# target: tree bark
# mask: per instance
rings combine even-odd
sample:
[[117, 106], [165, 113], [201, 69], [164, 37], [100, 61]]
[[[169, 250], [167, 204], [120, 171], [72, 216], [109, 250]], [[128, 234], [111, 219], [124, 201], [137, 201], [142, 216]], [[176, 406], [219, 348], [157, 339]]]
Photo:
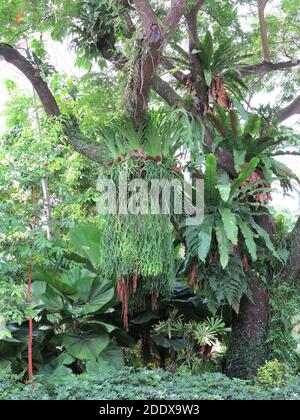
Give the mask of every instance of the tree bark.
[[260, 30], [262, 42], [264, 61], [267, 63], [271, 63], [271, 54], [269, 46], [268, 34], [266, 25], [265, 16], [265, 10], [268, 0], [258, 0], [258, 10], [259, 18]]
[[197, 103], [194, 107], [196, 113], [202, 117], [208, 109], [209, 96], [208, 98], [208, 88], [205, 83], [202, 64], [197, 54], [193, 54], [193, 50], [199, 48], [199, 44], [198, 27], [197, 21], [198, 13], [204, 2], [205, 1], [198, 1], [195, 5], [186, 15], [186, 21], [188, 30], [189, 38], [189, 49], [192, 72], [192, 81], [194, 85], [197, 96]]
[[257, 64], [245, 66], [238, 70], [242, 77], [251, 76], [252, 76], [260, 74], [265, 74], [271, 72], [278, 71], [282, 71], [297, 67], [300, 65], [300, 60], [298, 59], [294, 59], [296, 60], [285, 61], [287, 62], [273, 63], [267, 63], [265, 62]]
[[[268, 358], [270, 350], [267, 341], [269, 331], [270, 311], [270, 307], [269, 303], [270, 295], [261, 283], [261, 280], [252, 272], [251, 279], [252, 302], [247, 297], [243, 297], [238, 314], [233, 313], [232, 320], [232, 330], [229, 348], [226, 357], [225, 373], [229, 376], [246, 379], [252, 378], [257, 375], [257, 370], [264, 365]], [[272, 237], [274, 234], [274, 225], [271, 216], [268, 215], [258, 216], [256, 222]]]
[[234, 313], [232, 319], [232, 330], [230, 344], [226, 358], [226, 365], [225, 372], [228, 376], [246, 379], [250, 379], [256, 375], [258, 368], [262, 367], [269, 356], [269, 349], [267, 344], [267, 340], [269, 327], [269, 294], [261, 285], [258, 279], [254, 278], [252, 282], [252, 286], [253, 302], [249, 301], [247, 297], [242, 298], [239, 314]]
[[300, 284], [300, 217], [299, 217], [293, 231], [291, 235], [292, 250], [290, 258], [286, 266], [281, 274], [280, 278], [278, 283], [281, 284], [285, 283], [289, 284], [293, 284], [297, 283]]
[[299, 115], [300, 113], [300, 96], [298, 96], [292, 103], [285, 108], [281, 109], [277, 114], [277, 120], [280, 124], [281, 123], [294, 115]]
[[184, 13], [186, 6], [186, 0], [172, 0], [170, 9], [165, 18], [162, 25], [159, 24], [148, 0], [132, 0], [139, 14], [143, 29], [144, 42], [134, 64], [133, 74], [129, 83], [128, 110], [134, 121], [137, 126], [141, 123], [144, 111], [146, 111], [153, 82], [160, 59], [162, 50], [166, 40], [170, 37], [175, 30]]

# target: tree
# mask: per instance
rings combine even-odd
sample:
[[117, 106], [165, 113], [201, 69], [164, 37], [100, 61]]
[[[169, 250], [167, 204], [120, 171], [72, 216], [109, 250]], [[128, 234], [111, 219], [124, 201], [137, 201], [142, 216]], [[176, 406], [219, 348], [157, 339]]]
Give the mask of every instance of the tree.
[[[50, 33], [53, 38], [61, 40], [69, 36], [81, 63], [88, 67], [94, 61], [103, 65], [108, 61], [120, 75], [126, 70], [126, 88], [125, 109], [137, 128], [145, 120], [152, 97], [158, 97], [172, 108], [187, 108], [190, 118], [195, 117], [205, 124], [205, 152], [213, 150], [214, 131], [207, 122], [206, 115], [211, 108], [211, 98], [226, 110], [242, 100], [244, 85], [248, 84], [252, 94], [262, 89], [262, 81], [271, 84], [282, 71], [286, 78], [282, 83], [289, 84], [290, 93], [299, 83], [297, 70], [300, 61], [295, 55], [299, 41], [299, 32], [289, 22], [298, 10], [284, 0], [280, 6], [283, 13], [282, 21], [276, 16], [265, 17], [266, 1], [258, 1], [255, 14], [260, 24], [249, 33], [242, 31], [239, 10], [244, 1], [173, 0], [169, 2], [142, 0], [122, 0], [82, 1], [64, 0], [58, 3], [54, 1], [31, 2], [21, 1], [17, 2], [14, 9], [7, 9], [5, 2], [1, 2], [3, 32], [0, 54], [7, 62], [18, 68], [31, 83], [40, 99], [46, 114], [55, 120], [61, 116], [60, 106], [41, 74], [41, 70], [31, 57], [26, 58], [18, 49], [18, 42], [26, 38], [31, 38], [35, 32]], [[229, 375], [253, 374], [265, 361], [268, 351], [266, 344], [269, 322], [269, 294], [256, 272], [249, 274], [251, 284], [252, 300], [246, 296], [242, 297], [239, 313], [233, 315], [233, 331], [226, 369]], [[63, 121], [65, 140], [75, 151], [95, 162], [103, 164], [103, 145], [90, 139], [75, 117]], [[279, 109], [274, 109], [265, 125], [276, 125], [295, 115], [300, 114], [300, 100], [290, 94], [283, 97], [283, 102], [290, 98], [291, 103]], [[217, 146], [216, 153], [219, 167], [233, 179], [236, 175], [236, 167], [233, 154], [224, 148]], [[300, 250], [297, 240], [290, 261], [284, 269], [280, 281], [297, 282], [300, 272], [300, 266], [296, 263]], [[275, 233], [274, 222], [263, 204], [257, 210], [256, 222], [272, 239]], [[213, 61], [213, 44], [215, 39], [232, 61], [221, 67], [219, 63]], [[282, 48], [278, 47], [276, 33], [284, 21], [289, 23], [283, 36]], [[239, 50], [238, 57], [242, 62], [234, 61], [232, 49]], [[262, 42], [263, 61], [258, 61], [261, 49], [258, 45], [259, 38]], [[297, 236], [299, 227], [298, 222], [292, 235]], [[206, 31], [213, 27], [214, 37]], [[168, 77], [162, 78], [162, 72], [168, 72]], [[273, 27], [266, 24], [273, 19]], [[188, 52], [184, 47], [188, 43]]]

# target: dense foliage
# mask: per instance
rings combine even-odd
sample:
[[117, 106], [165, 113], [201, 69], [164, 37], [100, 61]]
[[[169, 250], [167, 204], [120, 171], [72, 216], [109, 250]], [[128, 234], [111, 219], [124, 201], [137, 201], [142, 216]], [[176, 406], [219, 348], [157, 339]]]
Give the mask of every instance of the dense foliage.
[[[4, 64], [3, 90], [6, 100], [1, 100], [0, 139], [0, 399], [222, 399], [299, 399], [300, 221], [295, 214], [283, 215], [272, 201], [276, 188], [287, 197], [299, 187], [300, 179], [280, 158], [286, 155], [299, 159], [299, 125], [296, 119], [300, 113], [299, 88], [299, 0], [259, 0], [253, 3], [242, 0], [181, 0], [169, 2], [158, 0], [24, 0], [0, 1], [0, 57]], [[158, 192], [156, 212], [136, 194], [162, 180], [175, 184], [192, 183], [189, 205], [197, 203], [195, 183], [204, 181], [203, 219], [191, 225], [189, 211], [176, 212], [174, 190], [167, 201], [163, 190]], [[107, 193], [101, 186], [106, 183], [117, 185], [126, 173], [126, 182], [140, 181], [137, 188], [125, 190], [129, 208], [119, 212], [124, 197], [119, 190]], [[115, 199], [115, 206], [106, 214], [99, 203]], [[19, 69], [17, 78], [6, 70], [12, 68]], [[249, 381], [231, 380], [222, 373]], [[35, 383], [35, 392], [22, 384]]]
[[2, 373], [0, 388], [0, 399], [19, 400], [136, 400], [172, 400], [176, 401], [187, 400], [300, 400], [299, 388], [300, 384], [298, 377], [272, 388], [266, 388], [262, 385], [254, 385], [249, 382], [236, 379], [232, 380], [220, 374], [209, 374], [188, 376], [173, 374], [160, 370], [148, 370], [142, 369], [138, 370], [130, 368], [112, 375], [90, 376], [86, 375], [78, 376], [54, 376], [47, 378], [39, 378], [34, 391], [16, 382], [18, 378]]

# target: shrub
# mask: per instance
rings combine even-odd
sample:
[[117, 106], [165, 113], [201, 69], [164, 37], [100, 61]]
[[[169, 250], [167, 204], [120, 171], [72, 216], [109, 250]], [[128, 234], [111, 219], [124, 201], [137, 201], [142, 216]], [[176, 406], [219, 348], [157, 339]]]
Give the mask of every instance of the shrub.
[[282, 386], [286, 384], [288, 377], [288, 367], [285, 363], [281, 363], [277, 360], [272, 361], [268, 361], [265, 366], [259, 369], [258, 372], [257, 378], [256, 380], [258, 384], [267, 388], [273, 388]]
[[10, 389], [2, 384], [0, 388], [0, 399], [9, 400], [139, 400], [300, 400], [300, 377], [296, 377], [283, 387], [272, 389], [265, 389], [248, 381], [236, 379], [231, 379], [219, 373], [185, 376], [156, 369], [149, 370], [143, 369], [126, 368], [118, 373], [108, 374], [101, 374], [92, 376], [85, 374], [76, 376], [72, 374], [67, 375], [63, 373], [35, 379], [36, 385], [34, 390], [29, 386], [22, 385], [15, 383]]

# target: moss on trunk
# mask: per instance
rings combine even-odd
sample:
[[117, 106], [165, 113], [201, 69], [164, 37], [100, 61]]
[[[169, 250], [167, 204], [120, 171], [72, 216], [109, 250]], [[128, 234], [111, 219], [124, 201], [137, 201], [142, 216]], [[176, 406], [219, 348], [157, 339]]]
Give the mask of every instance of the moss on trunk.
[[269, 326], [269, 294], [264, 288], [260, 286], [258, 280], [254, 279], [252, 284], [253, 302], [249, 301], [246, 297], [242, 300], [239, 314], [233, 314], [232, 331], [230, 345], [227, 353], [226, 360], [225, 372], [228, 376], [240, 378], [249, 379], [255, 376], [259, 368], [264, 365], [269, 355], [270, 349], [267, 342]]

